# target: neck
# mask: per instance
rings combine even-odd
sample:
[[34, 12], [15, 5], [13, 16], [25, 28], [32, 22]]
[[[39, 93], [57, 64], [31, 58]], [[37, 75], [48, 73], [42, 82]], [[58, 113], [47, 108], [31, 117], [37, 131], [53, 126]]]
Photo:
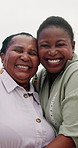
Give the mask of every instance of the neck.
[[18, 84], [21, 86], [27, 91], [31, 90], [30, 89], [30, 84], [28, 83], [26, 84]]
[[54, 81], [58, 75], [57, 74], [49, 73], [48, 72], [49, 84], [49, 91]]
[[52, 73], [48, 73], [49, 79], [53, 82], [55, 80], [58, 75], [59, 74]]

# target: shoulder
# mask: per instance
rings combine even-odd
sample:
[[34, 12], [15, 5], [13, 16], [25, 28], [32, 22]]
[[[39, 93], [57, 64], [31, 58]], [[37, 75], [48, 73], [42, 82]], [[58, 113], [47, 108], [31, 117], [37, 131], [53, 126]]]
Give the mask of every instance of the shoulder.
[[78, 73], [78, 61], [76, 61], [74, 62], [68, 65], [70, 66], [66, 67], [65, 72], [64, 70], [64, 74], [65, 76], [69, 75], [69, 76], [75, 73]]
[[64, 70], [63, 73], [66, 77], [66, 75], [71, 75], [76, 72], [77, 74], [78, 72], [78, 55], [76, 54], [75, 53], [73, 59], [68, 61]]

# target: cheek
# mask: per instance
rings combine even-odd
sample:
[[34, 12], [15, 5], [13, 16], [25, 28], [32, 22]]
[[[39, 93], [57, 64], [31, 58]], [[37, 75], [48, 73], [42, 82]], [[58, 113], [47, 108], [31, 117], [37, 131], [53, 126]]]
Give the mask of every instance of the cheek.
[[37, 68], [39, 64], [39, 58], [36, 58], [32, 60], [33, 62], [33, 67], [35, 68], [36, 67]]
[[64, 58], [68, 60], [71, 59], [72, 55], [72, 48], [70, 46], [66, 48], [61, 48], [59, 51], [60, 54], [64, 56]]
[[45, 50], [40, 50], [38, 51], [39, 57], [41, 57], [45, 54]]
[[72, 58], [73, 54], [72, 49], [70, 49], [66, 51], [65, 55], [68, 60]]
[[14, 56], [10, 53], [9, 53], [5, 55], [3, 63], [4, 66], [10, 65], [10, 62], [11, 64], [14, 60]]

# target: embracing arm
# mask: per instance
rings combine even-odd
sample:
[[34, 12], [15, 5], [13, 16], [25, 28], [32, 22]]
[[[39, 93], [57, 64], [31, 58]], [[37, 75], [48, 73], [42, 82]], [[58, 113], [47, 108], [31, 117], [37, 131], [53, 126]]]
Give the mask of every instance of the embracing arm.
[[62, 135], [58, 135], [52, 142], [45, 147], [46, 148], [75, 148], [75, 144], [72, 138], [67, 137]]

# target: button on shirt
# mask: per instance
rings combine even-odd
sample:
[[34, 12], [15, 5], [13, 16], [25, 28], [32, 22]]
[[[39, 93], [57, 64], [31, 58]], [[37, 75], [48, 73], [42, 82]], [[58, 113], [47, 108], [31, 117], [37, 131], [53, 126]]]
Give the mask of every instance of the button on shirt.
[[30, 85], [30, 91], [26, 92], [26, 90], [20, 86], [10, 77], [6, 71], [4, 71], [0, 76], [0, 148], [42, 148], [52, 141], [53, 140], [55, 136], [54, 132], [52, 128], [46, 121], [43, 117], [41, 106], [39, 100], [38, 95], [34, 90], [32, 85]]

